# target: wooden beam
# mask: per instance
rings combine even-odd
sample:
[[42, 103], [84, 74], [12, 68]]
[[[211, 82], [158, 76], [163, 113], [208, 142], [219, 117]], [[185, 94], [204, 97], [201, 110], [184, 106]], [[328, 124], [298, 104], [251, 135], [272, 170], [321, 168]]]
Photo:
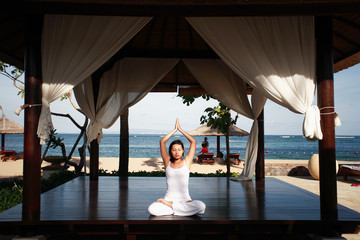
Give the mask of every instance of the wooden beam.
[[[323, 134], [323, 139], [319, 141], [319, 156], [320, 178], [320, 197], [321, 219], [325, 224], [326, 226], [330, 226], [338, 220], [337, 197], [336, 170], [335, 138], [334, 109], [333, 63], [332, 48], [332, 18], [329, 16], [315, 17], [316, 50], [316, 69], [317, 87], [318, 98], [317, 102], [321, 112], [321, 127]], [[329, 227], [328, 231], [332, 231], [331, 227]]]
[[8, 11], [15, 11], [19, 14], [28, 12], [35, 13], [64, 14], [77, 14], [127, 16], [278, 16], [301, 15], [323, 15], [360, 13], [360, 1], [352, 1], [348, 0], [340, 1], [308, 1], [304, 2], [296, 0], [280, 1], [211, 1], [183, 1], [183, 3], [171, 1], [134, 1], [133, 5], [130, 1], [106, 1], [106, 4], [102, 1], [81, 2], [77, 1], [60, 1], [44, 0], [40, 2], [35, 0], [29, 0], [25, 1], [10, 1], [6, 2]]
[[177, 92], [177, 86], [170, 86], [158, 84], [159, 85], [157, 85], [150, 91], [153, 92]]
[[[207, 50], [187, 50], [183, 49], [177, 50], [165, 50], [160, 48], [158, 49], [144, 49], [146, 48], [140, 49], [142, 48], [135, 49], [130, 46], [128, 49], [121, 50], [119, 51], [119, 55], [122, 59], [123, 57], [136, 58], [175, 58], [179, 59], [183, 58], [187, 58], [194, 59], [192, 58], [211, 59], [219, 59], [219, 56], [212, 50], [211, 49]], [[165, 37], [163, 36], [160, 38], [162, 39]]]
[[[32, 222], [36, 222], [40, 220], [40, 195], [41, 191], [40, 187], [41, 179], [41, 148], [40, 141], [37, 135], [38, 122], [40, 117], [41, 107], [30, 107], [25, 108], [24, 121], [24, 150], [23, 173], [23, 194], [22, 217], [22, 221]], [[43, 23], [43, 16], [39, 15], [28, 15], [26, 21], [26, 33], [25, 68], [25, 104], [42, 104], [42, 80], [41, 57], [41, 39]]]
[[185, 87], [187, 88], [184, 87], [180, 87], [179, 90], [179, 95], [199, 95], [208, 94], [208, 92], [203, 88], [199, 85], [198, 86], [194, 85], [196, 86]]
[[257, 120], [258, 122], [258, 126], [259, 130], [258, 135], [258, 146], [257, 159], [255, 168], [255, 172], [256, 180], [264, 180], [265, 178], [265, 164], [264, 145], [264, 109], [261, 114], [259, 116]]

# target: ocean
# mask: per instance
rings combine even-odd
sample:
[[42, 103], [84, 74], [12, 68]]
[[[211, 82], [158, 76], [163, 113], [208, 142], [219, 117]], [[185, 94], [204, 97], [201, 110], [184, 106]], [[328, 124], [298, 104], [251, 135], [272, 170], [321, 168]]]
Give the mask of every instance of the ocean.
[[[309, 142], [303, 136], [297, 135], [265, 135], [265, 159], [299, 159], [297, 160], [309, 159], [313, 154], [318, 153], [318, 142]], [[160, 158], [159, 141], [165, 134], [130, 134], [129, 143], [130, 141], [129, 152], [130, 158]], [[337, 160], [346, 161], [360, 161], [360, 136], [336, 136], [336, 150]], [[105, 134], [101, 141], [99, 150], [101, 157], [119, 157], [119, 148], [120, 138], [119, 134]], [[23, 135], [15, 134], [16, 135], [7, 134], [5, 137], [5, 149], [19, 152], [23, 152]], [[230, 153], [240, 153], [241, 158], [245, 158], [245, 150], [248, 137], [230, 137]], [[57, 137], [64, 138], [63, 142], [65, 143], [67, 155], [69, 153], [78, 135], [76, 134], [64, 134], [58, 133]], [[216, 153], [216, 145], [217, 138], [214, 136], [208, 136], [209, 146], [209, 151]], [[169, 142], [175, 139], [179, 139], [183, 141], [186, 149], [190, 148], [186, 138], [181, 135], [174, 135]], [[220, 149], [222, 153], [226, 154], [225, 137], [220, 137]], [[203, 136], [195, 136], [197, 143], [197, 152], [201, 151], [201, 144], [204, 138]], [[61, 153], [60, 148], [49, 150], [48, 155], [57, 155]], [[79, 155], [77, 150], [78, 146], [72, 156], [78, 157]], [[41, 148], [44, 152], [45, 147]]]

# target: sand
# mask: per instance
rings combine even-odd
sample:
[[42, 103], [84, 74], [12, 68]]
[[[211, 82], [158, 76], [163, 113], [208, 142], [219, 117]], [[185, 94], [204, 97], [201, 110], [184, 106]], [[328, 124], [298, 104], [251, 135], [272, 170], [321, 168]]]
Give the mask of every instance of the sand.
[[[163, 170], [163, 164], [161, 158], [129, 158], [129, 172], [146, 171], [159, 171]], [[7, 178], [11, 177], [22, 176], [23, 172], [23, 160], [19, 160], [13, 161], [10, 160], [5, 162], [0, 161], [0, 178]], [[216, 159], [215, 164], [200, 164], [194, 163], [191, 168], [191, 172], [206, 173], [214, 173], [218, 170], [223, 170], [221, 171], [226, 172], [226, 166], [221, 159]], [[265, 159], [265, 166], [288, 166], [292, 167], [301, 166], [307, 166], [308, 160], [273, 160]], [[119, 158], [113, 157], [115, 158], [100, 158], [99, 163], [99, 168], [106, 170], [109, 172], [113, 171], [117, 171], [119, 166]], [[240, 165], [231, 165], [231, 172], [240, 173], [243, 169], [243, 162], [241, 162]], [[340, 161], [339, 164], [349, 164], [360, 163], [360, 162], [352, 162]], [[42, 168], [51, 164], [43, 161]], [[73, 161], [78, 161], [80, 160], [74, 157]], [[87, 166], [89, 165], [89, 161], [87, 158]], [[69, 170], [73, 170], [72, 166]], [[89, 172], [88, 167], [87, 168], [87, 172]]]

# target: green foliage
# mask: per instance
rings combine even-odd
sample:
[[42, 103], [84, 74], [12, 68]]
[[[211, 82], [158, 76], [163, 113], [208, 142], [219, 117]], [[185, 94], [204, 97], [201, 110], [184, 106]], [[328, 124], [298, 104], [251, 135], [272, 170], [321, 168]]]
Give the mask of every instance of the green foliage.
[[[24, 82], [20, 81], [19, 78], [23, 75], [24, 71], [18, 68], [4, 62], [0, 61], [0, 74], [5, 76], [12, 80], [14, 82], [14, 86], [20, 90], [17, 95], [21, 95], [22, 99], [24, 96]], [[21, 86], [20, 86], [17, 84], [21, 84]]]
[[11, 178], [7, 179], [1, 179], [0, 182], [0, 189], [7, 188], [11, 189], [14, 185], [14, 184], [22, 186], [23, 185], [23, 181], [22, 178]]
[[50, 146], [50, 147], [54, 149], [60, 145], [60, 144], [64, 139], [65, 138], [56, 137], [56, 129], [52, 129], [54, 130], [51, 130], [49, 138]]
[[163, 171], [154, 171], [150, 172], [144, 171], [140, 171], [138, 172], [130, 172], [129, 171], [128, 176], [148, 176], [159, 177], [163, 177], [165, 176], [165, 172]]
[[12, 80], [16, 80], [17, 79], [23, 75], [24, 71], [11, 65], [4, 62], [0, 60], [0, 70], [1, 74], [2, 74], [12, 79]]
[[200, 120], [201, 124], [205, 124], [205, 123], [213, 129], [219, 129], [217, 130], [225, 135], [227, 132], [229, 127], [236, 124], [238, 117], [238, 113], [235, 118], [234, 120], [231, 116], [231, 112], [230, 108], [227, 107], [221, 103], [219, 103], [219, 105], [212, 108], [208, 107], [210, 108], [205, 109], [206, 115], [201, 116]]
[[202, 95], [178, 95], [178, 97], [181, 97], [183, 101], [183, 103], [187, 105], [188, 106], [190, 106], [196, 99], [201, 97], [202, 98], [206, 100], [207, 101], [214, 97], [209, 96], [211, 95], [204, 94]]
[[110, 172], [107, 171], [109, 170], [105, 170], [101, 168], [100, 168], [98, 172], [98, 175], [101, 176], [119, 176], [119, 175], [118, 171], [114, 170]]
[[[153, 171], [149, 172], [145, 171], [139, 171], [137, 172], [130, 172], [129, 171], [128, 176], [142, 176], [161, 177], [165, 177], [165, 171]], [[190, 177], [226, 177], [226, 173], [220, 169], [213, 173], [200, 173], [194, 172], [196, 173], [190, 173]], [[118, 171], [117, 171], [107, 172], [109, 171], [103, 169], [99, 169], [99, 176], [119, 176]], [[238, 177], [238, 173], [232, 173], [231, 176], [234, 177]]]
[[21, 203], [22, 201], [22, 195], [23, 187], [18, 185], [14, 182], [13, 184], [14, 184], [12, 188], [8, 188], [8, 187], [0, 189], [0, 212], [1, 212], [12, 207]]
[[[12, 207], [22, 203], [23, 180], [19, 178], [13, 178], [11, 179], [4, 179], [0, 181], [0, 212], [4, 211]], [[78, 176], [75, 172], [69, 171], [63, 171], [51, 174], [49, 178], [41, 180], [41, 193], [45, 192], [73, 179]]]
[[[202, 116], [201, 116], [200, 120], [201, 124], [205, 124], [205, 123], [213, 129], [217, 129], [222, 133], [225, 135], [230, 125], [235, 125], [237, 121], [238, 117], [238, 115], [233, 119], [231, 116], [231, 110], [223, 104], [219, 102], [219, 105], [214, 107], [213, 108], [209, 107], [203, 111], [207, 114]], [[204, 94], [206, 95], [179, 95], [177, 96], [182, 98], [184, 104], [188, 106], [192, 104], [195, 100], [201, 97], [202, 98], [208, 101], [210, 99], [214, 99], [212, 96], [208, 95]]]

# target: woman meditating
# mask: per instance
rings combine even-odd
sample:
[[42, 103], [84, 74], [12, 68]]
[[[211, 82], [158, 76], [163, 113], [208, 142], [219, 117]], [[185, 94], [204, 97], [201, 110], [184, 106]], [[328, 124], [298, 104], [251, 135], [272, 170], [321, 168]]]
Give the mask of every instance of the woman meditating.
[[[160, 149], [162, 158], [164, 163], [166, 176], [167, 190], [165, 197], [158, 200], [150, 205], [148, 209], [151, 215], [159, 216], [166, 215], [170, 215], [189, 216], [197, 214], [204, 214], [206, 206], [202, 201], [196, 200], [192, 200], [189, 194], [188, 184], [191, 164], [195, 155], [196, 141], [192, 136], [187, 133], [180, 127], [179, 121], [177, 118], [174, 130], [173, 130], [160, 140]], [[171, 143], [169, 147], [169, 154], [167, 152], [165, 143], [170, 139], [170, 137], [179, 130], [190, 142], [190, 148], [188, 153], [183, 160], [184, 148], [183, 144], [180, 140], [176, 140]]]

